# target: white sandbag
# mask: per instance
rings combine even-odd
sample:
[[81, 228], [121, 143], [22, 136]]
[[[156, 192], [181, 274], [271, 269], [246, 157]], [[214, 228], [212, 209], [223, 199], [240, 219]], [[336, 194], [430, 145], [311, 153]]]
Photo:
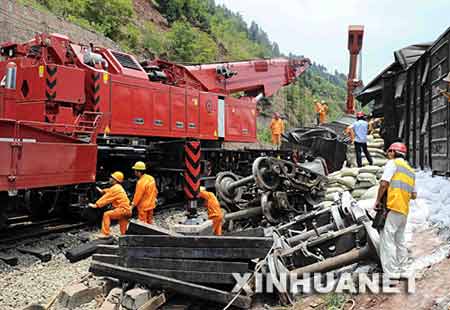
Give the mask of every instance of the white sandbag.
[[339, 192], [337, 193], [342, 193], [345, 189], [343, 187], [339, 186], [332, 186], [334, 187], [330, 187], [326, 189], [326, 194], [334, 193]]
[[324, 200], [325, 201], [336, 201], [334, 200], [338, 197], [338, 193], [328, 193], [330, 194], [326, 194]]
[[366, 181], [362, 181], [364, 182], [357, 182], [354, 188], [355, 189], [368, 189], [375, 185], [376, 185], [377, 182], [374, 183]]
[[384, 144], [384, 140], [380, 138], [377, 138], [376, 140], [375, 138], [373, 142], [376, 143], [380, 143]]
[[360, 198], [362, 200], [376, 198], [378, 192], [379, 186], [380, 185], [375, 185], [367, 190]]
[[373, 166], [370, 165], [363, 167], [359, 169], [359, 172], [362, 173], [369, 173], [374, 174], [376, 175], [382, 168], [377, 166], [371, 165]]
[[343, 177], [347, 176], [356, 177], [359, 173], [359, 169], [357, 168], [352, 168], [344, 167], [341, 171], [341, 176]]
[[[382, 139], [379, 133], [379, 131], [374, 130], [372, 134], [373, 138], [378, 139]], [[384, 140], [383, 141], [384, 143]]]
[[355, 177], [347, 176], [339, 179], [338, 182], [339, 183], [345, 186], [349, 189], [353, 189], [356, 183], [356, 179]]
[[370, 152], [370, 154], [373, 160], [375, 158], [381, 159], [385, 159], [386, 157], [385, 155], [378, 153]]
[[385, 151], [381, 148], [374, 148], [370, 147], [370, 149], [368, 146], [368, 150], [370, 154], [375, 153], [385, 156], [386, 155]]
[[375, 174], [371, 173], [364, 172], [366, 173], [360, 173], [357, 177], [357, 181], [362, 182], [368, 182], [373, 183], [374, 186], [376, 183], [376, 178]]
[[373, 160], [373, 164], [376, 166], [383, 167], [386, 163], [388, 160], [386, 158], [382, 159], [378, 158], [376, 158]]
[[331, 177], [340, 177], [341, 175], [341, 171], [336, 171], [328, 175], [329, 179]]
[[356, 189], [351, 192], [351, 193], [353, 197], [353, 198], [357, 199], [359, 198], [367, 192], [367, 189], [363, 188], [365, 189]]
[[384, 147], [384, 142], [371, 142], [367, 144], [368, 148], [370, 147], [371, 148], [378, 148], [380, 149]]

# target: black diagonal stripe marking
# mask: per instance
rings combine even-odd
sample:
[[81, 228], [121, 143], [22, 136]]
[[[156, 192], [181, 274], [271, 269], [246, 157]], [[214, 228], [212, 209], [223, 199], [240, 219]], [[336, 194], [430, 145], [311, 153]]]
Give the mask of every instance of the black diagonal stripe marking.
[[191, 158], [188, 156], [187, 155], [185, 159], [191, 164], [191, 165], [195, 170], [200, 164], [200, 160], [196, 162]]
[[[185, 180], [184, 181], [185, 187], [187, 187], [193, 190], [195, 190], [187, 181], [187, 176], [185, 176]], [[198, 183], [199, 185], [199, 181], [193, 181], [193, 183]]]
[[188, 186], [187, 185], [184, 189], [186, 192], [186, 188], [188, 190], [192, 197], [196, 197], [198, 193], [192, 189]]
[[186, 146], [195, 154], [197, 154], [200, 150], [200, 145], [199, 143], [198, 147], [194, 147], [191, 143], [187, 143]]
[[98, 104], [100, 100], [100, 96], [97, 97], [93, 100], [96, 106]]
[[55, 92], [52, 94], [50, 94], [46, 89], [45, 94], [48, 100], [54, 100], [56, 97], [56, 92]]
[[48, 86], [51, 90], [52, 89], [56, 86], [57, 80], [55, 79], [54, 81], [50, 81], [47, 77], [46, 79], [47, 88]]
[[96, 84], [98, 85], [94, 85], [92, 88], [94, 94], [98, 92], [100, 88], [100, 84]]
[[197, 177], [192, 174], [189, 170], [186, 170], [185, 173], [186, 173], [185, 178], [188, 177], [195, 183], [200, 179], [200, 175], [197, 176]]
[[92, 77], [93, 81], [95, 82], [100, 78], [100, 74], [99, 73], [95, 74], [93, 72]]
[[188, 184], [185, 180], [185, 185], [184, 187], [189, 189], [194, 192], [195, 192], [199, 189], [200, 185], [199, 185], [197, 189], [194, 188], [189, 185], [191, 184]]
[[46, 67], [47, 69], [47, 71], [50, 76], [54, 76], [55, 75], [57, 71], [57, 67], [56, 66], [52, 67], [48, 66]]

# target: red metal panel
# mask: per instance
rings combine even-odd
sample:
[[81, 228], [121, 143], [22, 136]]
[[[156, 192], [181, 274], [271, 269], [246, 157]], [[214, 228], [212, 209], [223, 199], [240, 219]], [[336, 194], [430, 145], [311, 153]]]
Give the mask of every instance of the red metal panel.
[[225, 141], [246, 142], [256, 142], [256, 103], [246, 100], [240, 100], [229, 96], [226, 100]]
[[18, 101], [22, 102], [47, 100], [49, 96], [55, 101], [71, 103], [81, 103], [85, 101], [84, 78], [85, 74], [84, 70], [72, 67], [67, 67], [56, 65], [37, 65], [29, 67], [18, 67], [17, 76], [17, 89]]
[[170, 103], [171, 109], [170, 113], [171, 123], [171, 127], [170, 129], [173, 134], [180, 134], [186, 132], [186, 92], [185, 88], [170, 87]]
[[97, 154], [97, 146], [93, 144], [87, 144], [73, 138], [24, 125], [17, 126], [16, 122], [5, 120], [0, 120], [0, 191], [15, 189], [34, 188], [92, 182], [95, 182]]
[[169, 135], [170, 115], [169, 94], [166, 88], [161, 90], [153, 90], [153, 101], [154, 105], [153, 114], [153, 129], [158, 131], [158, 135]]
[[130, 99], [132, 97], [132, 93], [134, 89], [129, 85], [118, 83], [113, 82], [112, 87], [112, 97], [114, 98], [111, 105], [111, 127], [112, 133], [131, 133], [132, 123], [132, 109], [133, 105]]
[[16, 104], [16, 119], [19, 120], [38, 121], [42, 122], [45, 121], [45, 103], [46, 102], [42, 101], [41, 102], [19, 103]]
[[131, 114], [133, 125], [136, 131], [136, 134], [149, 134], [152, 130], [153, 103], [153, 96], [148, 96], [149, 89], [141, 88], [134, 88], [132, 92], [132, 96], [129, 101], [132, 102], [131, 109], [132, 110]]
[[200, 112], [199, 103], [199, 92], [195, 90], [187, 90], [186, 104], [187, 116], [187, 128], [188, 136], [192, 137], [193, 136], [197, 136], [199, 132], [200, 128], [200, 115], [199, 110]]
[[227, 97], [225, 101], [226, 106], [225, 113], [226, 113], [225, 118], [225, 140], [229, 140], [233, 137], [239, 137], [241, 132], [241, 123], [239, 109], [235, 98]]
[[204, 139], [217, 140], [218, 138], [217, 128], [218, 128], [217, 118], [217, 114], [218, 96], [213, 94], [204, 92], [200, 92], [200, 137]]

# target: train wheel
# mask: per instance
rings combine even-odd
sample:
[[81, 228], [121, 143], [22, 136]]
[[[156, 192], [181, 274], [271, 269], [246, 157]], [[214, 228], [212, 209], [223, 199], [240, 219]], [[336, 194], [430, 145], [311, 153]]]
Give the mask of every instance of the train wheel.
[[49, 216], [50, 212], [54, 210], [54, 206], [56, 205], [58, 196], [55, 192], [50, 192], [38, 190], [29, 190], [25, 192], [24, 198], [25, 208], [33, 218], [37, 219], [41, 219], [45, 218]]

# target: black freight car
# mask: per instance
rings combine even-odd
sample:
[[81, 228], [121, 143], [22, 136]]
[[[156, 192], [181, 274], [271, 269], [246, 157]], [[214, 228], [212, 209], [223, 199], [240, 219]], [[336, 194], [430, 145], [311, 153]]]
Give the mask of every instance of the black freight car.
[[441, 94], [441, 90], [448, 90], [448, 85], [441, 80], [450, 72], [449, 62], [450, 48], [450, 27], [435, 42], [411, 45], [394, 53], [395, 61], [366, 86], [356, 97], [365, 105], [371, 102], [374, 116], [384, 117], [384, 124], [382, 134], [387, 147], [391, 142], [402, 141], [408, 145], [408, 158], [411, 164], [418, 168], [425, 169], [432, 169], [434, 174], [450, 175], [450, 117], [449, 104], [446, 97]]

